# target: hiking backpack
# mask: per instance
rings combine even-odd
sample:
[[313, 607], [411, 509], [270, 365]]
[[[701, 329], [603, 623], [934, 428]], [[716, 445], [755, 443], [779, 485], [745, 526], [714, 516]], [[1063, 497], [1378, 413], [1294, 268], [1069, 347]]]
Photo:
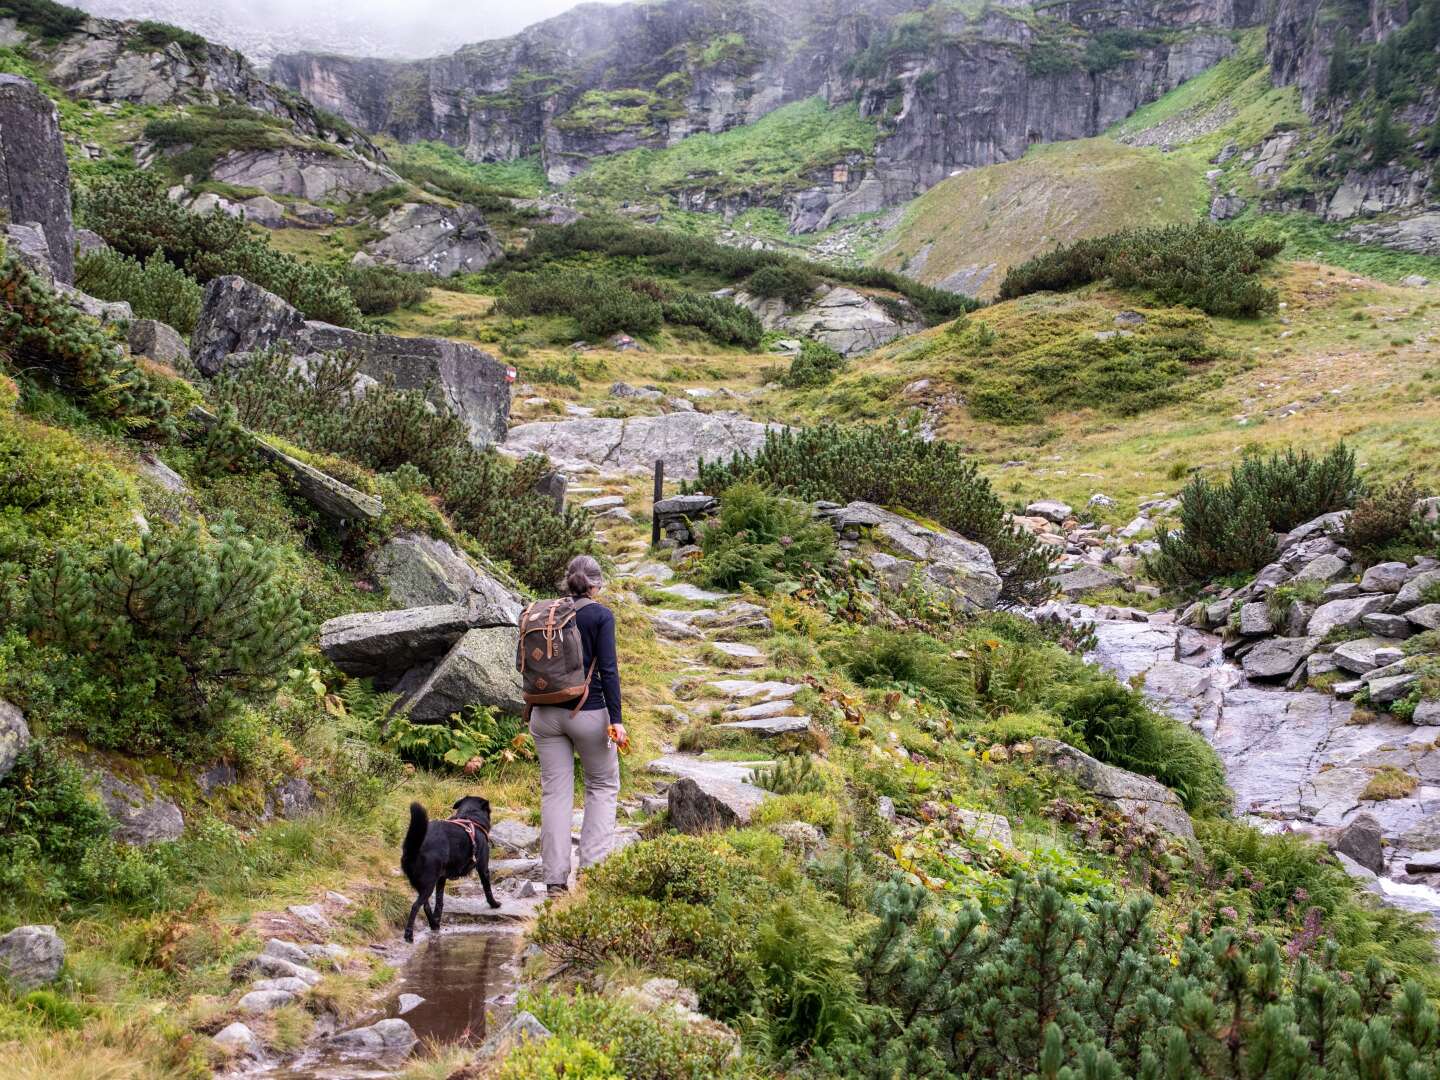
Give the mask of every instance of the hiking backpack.
[[572, 712], [578, 712], [588, 694], [595, 663], [586, 672], [583, 659], [583, 646], [576, 618], [579, 609], [594, 602], [587, 598], [565, 598], [537, 601], [525, 609], [520, 621], [516, 663], [522, 679], [527, 718], [533, 705], [551, 705], [580, 698]]

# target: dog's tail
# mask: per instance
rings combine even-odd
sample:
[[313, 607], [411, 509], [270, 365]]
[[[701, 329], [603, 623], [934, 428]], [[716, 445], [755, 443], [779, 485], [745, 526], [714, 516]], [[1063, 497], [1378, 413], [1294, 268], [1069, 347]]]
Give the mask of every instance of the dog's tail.
[[420, 850], [427, 832], [429, 820], [425, 809], [419, 802], [412, 802], [410, 809], [410, 822], [402, 846], [401, 868], [414, 885], [414, 871]]

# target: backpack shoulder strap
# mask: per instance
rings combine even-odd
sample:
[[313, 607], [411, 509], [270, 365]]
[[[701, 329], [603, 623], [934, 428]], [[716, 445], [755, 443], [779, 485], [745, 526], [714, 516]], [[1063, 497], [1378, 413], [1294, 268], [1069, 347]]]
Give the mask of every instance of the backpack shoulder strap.
[[572, 599], [572, 606], [573, 610], [577, 611], [584, 607], [598, 602], [589, 597], [583, 597]]

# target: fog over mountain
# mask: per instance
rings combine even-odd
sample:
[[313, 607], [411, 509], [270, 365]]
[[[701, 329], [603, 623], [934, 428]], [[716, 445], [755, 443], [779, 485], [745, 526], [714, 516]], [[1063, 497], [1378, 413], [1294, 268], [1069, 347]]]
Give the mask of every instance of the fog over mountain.
[[537, 0], [519, 5], [501, 0], [275, 0], [72, 0], [77, 6], [93, 14], [115, 18], [154, 19], [172, 23], [244, 51], [259, 63], [266, 63], [279, 52], [298, 50], [330, 51], [352, 55], [412, 58], [445, 53], [469, 42], [509, 35], [531, 24], [576, 6], [572, 0]]

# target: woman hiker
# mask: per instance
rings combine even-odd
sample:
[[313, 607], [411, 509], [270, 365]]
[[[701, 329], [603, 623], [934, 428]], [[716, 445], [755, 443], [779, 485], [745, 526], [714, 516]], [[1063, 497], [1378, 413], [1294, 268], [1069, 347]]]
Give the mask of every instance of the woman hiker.
[[603, 859], [613, 844], [620, 779], [617, 744], [625, 744], [613, 612], [595, 600], [604, 583], [600, 564], [589, 555], [579, 555], [568, 564], [564, 588], [577, 603], [575, 619], [582, 642], [585, 672], [593, 672], [585, 699], [532, 707], [530, 729], [537, 747], [542, 787], [541, 829], [544, 878], [550, 897], [566, 893], [571, 867], [571, 842], [574, 792], [574, 758], [578, 752], [584, 775], [584, 816], [579, 845], [579, 863], [581, 870]]

